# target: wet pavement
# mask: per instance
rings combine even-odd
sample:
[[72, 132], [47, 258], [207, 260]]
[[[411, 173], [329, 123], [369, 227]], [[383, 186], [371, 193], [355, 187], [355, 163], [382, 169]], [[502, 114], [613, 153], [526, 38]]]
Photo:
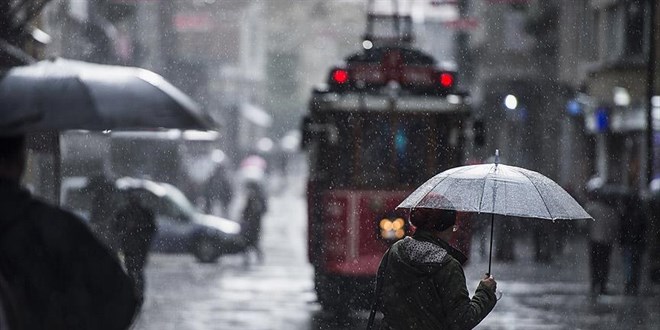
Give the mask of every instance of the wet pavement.
[[[337, 316], [324, 312], [316, 302], [312, 278], [313, 271], [306, 258], [306, 233], [305, 204], [302, 178], [289, 178], [288, 186], [271, 193], [269, 212], [265, 215], [262, 244], [265, 256], [262, 264], [252, 260], [246, 264], [244, 255], [224, 256], [217, 264], [201, 264], [188, 255], [152, 255], [147, 270], [147, 296], [143, 310], [133, 329], [238, 329], [262, 330], [279, 329], [317, 329], [332, 330], [365, 328], [368, 311], [355, 311], [349, 315]], [[493, 312], [475, 329], [660, 329], [660, 288], [651, 286], [644, 278], [640, 297], [623, 296], [618, 248], [614, 250], [611, 280], [611, 295], [593, 297], [588, 294], [587, 242], [581, 238], [568, 240], [561, 254], [556, 254], [552, 262], [546, 264], [534, 263], [531, 250], [531, 241], [523, 238], [517, 241], [515, 262], [493, 261], [492, 271], [498, 282], [498, 290], [502, 290], [502, 297]], [[480, 277], [488, 270], [488, 258], [480, 256], [475, 247], [470, 262], [465, 268], [469, 288], [472, 293]]]
[[[612, 256], [608, 295], [592, 296], [589, 291], [588, 245], [586, 239], [576, 238], [566, 242], [563, 252], [554, 256], [551, 263], [536, 263], [531, 252], [532, 242], [523, 240], [517, 242], [516, 262], [493, 262], [493, 273], [498, 281], [498, 291], [502, 290], [502, 296], [494, 310], [478, 328], [483, 329], [660, 329], [660, 287], [651, 285], [646, 277], [642, 278], [639, 296], [627, 296], [623, 294], [623, 281], [621, 267], [621, 251], [615, 246], [612, 252]], [[474, 252], [471, 264], [465, 268], [468, 283], [478, 281], [479, 275], [487, 270], [487, 258], [481, 258]]]

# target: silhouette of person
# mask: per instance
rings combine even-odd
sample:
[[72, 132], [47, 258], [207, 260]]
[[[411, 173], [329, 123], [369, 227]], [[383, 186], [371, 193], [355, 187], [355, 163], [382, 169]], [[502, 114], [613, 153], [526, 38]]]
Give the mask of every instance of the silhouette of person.
[[208, 181], [205, 188], [206, 208], [207, 213], [212, 214], [214, 213], [214, 207], [218, 201], [221, 203], [221, 216], [224, 216], [228, 211], [229, 204], [230, 204], [233, 197], [233, 186], [229, 178], [224, 164], [218, 164], [218, 167], [217, 167]]
[[251, 180], [246, 182], [247, 198], [245, 206], [242, 213], [243, 225], [243, 235], [246, 246], [246, 263], [250, 250], [253, 250], [256, 254], [259, 261], [262, 261], [263, 256], [259, 244], [261, 232], [262, 215], [267, 211], [267, 201], [262, 188], [259, 183]]
[[610, 264], [610, 257], [613, 245], [615, 241], [620, 217], [620, 211], [614, 207], [611, 199], [607, 200], [600, 192], [600, 187], [590, 187], [588, 183], [588, 189], [587, 193], [588, 201], [585, 205], [585, 209], [595, 220], [589, 222], [590, 271], [591, 275], [591, 293], [597, 295], [607, 293], [607, 286]]
[[117, 234], [119, 247], [124, 257], [124, 263], [129, 276], [131, 277], [135, 285], [136, 292], [138, 299], [142, 302], [144, 298], [144, 267], [147, 261], [147, 257], [151, 243], [156, 230], [155, 217], [153, 211], [143, 206], [138, 195], [135, 191], [131, 191], [128, 195], [127, 205], [117, 212], [114, 230]]
[[621, 247], [624, 271], [624, 294], [629, 295], [637, 295], [640, 281], [642, 257], [645, 249], [646, 219], [641, 199], [637, 193], [633, 192], [628, 196], [624, 197], [624, 209], [623, 214], [620, 219], [619, 240]]
[[118, 260], [103, 244], [99, 242], [80, 217], [34, 198], [19, 183], [25, 168], [26, 153], [24, 136], [0, 136], [0, 211], [0, 274], [5, 280], [14, 302], [24, 329], [67, 329], [128, 329], [137, 311], [137, 301], [130, 278], [124, 273]]
[[111, 249], [116, 250], [116, 240], [112, 231], [112, 226], [114, 219], [115, 206], [116, 204], [115, 200], [117, 192], [113, 182], [105, 175], [100, 174], [90, 178], [88, 189], [92, 195], [92, 201], [90, 219], [90, 226], [92, 230], [96, 235], [98, 239]]

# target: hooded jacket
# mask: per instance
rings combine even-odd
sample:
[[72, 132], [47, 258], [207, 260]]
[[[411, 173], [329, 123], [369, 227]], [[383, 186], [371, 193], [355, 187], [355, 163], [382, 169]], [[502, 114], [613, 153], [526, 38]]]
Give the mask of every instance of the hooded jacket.
[[412, 237], [407, 237], [395, 243], [387, 256], [387, 263], [383, 262], [380, 267], [385, 267], [382, 288], [382, 296], [383, 328], [396, 330], [409, 329], [423, 330], [428, 329], [472, 329], [495, 307], [496, 299], [494, 291], [480, 283], [472, 300], [468, 295], [465, 276], [461, 265], [467, 260], [460, 252], [452, 248], [445, 242], [433, 236], [430, 232], [419, 231]]
[[71, 330], [80, 329], [126, 329], [131, 323], [137, 309], [137, 301], [132, 283], [117, 260], [93, 235], [79, 218], [72, 214], [37, 200], [15, 182], [0, 179], [0, 272], [6, 281], [20, 320], [23, 324], [22, 329], [34, 330], [41, 329]]

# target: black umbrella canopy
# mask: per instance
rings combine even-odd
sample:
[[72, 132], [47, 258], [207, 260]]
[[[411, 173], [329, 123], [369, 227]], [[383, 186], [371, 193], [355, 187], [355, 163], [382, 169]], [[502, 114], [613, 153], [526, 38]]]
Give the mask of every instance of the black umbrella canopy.
[[73, 129], [99, 130], [116, 129], [138, 129], [171, 128], [207, 130], [216, 128], [216, 122], [190, 98], [157, 74], [141, 68], [103, 65], [63, 59], [53, 59], [11, 69], [0, 76], [0, 130], [4, 134], [21, 134], [36, 131], [59, 131]]

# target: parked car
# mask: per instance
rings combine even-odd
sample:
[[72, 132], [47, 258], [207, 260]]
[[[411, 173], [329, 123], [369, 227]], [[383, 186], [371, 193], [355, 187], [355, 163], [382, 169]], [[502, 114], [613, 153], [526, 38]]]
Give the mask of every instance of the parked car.
[[[144, 206], [154, 211], [158, 229], [151, 246], [152, 251], [168, 253], [191, 253], [201, 262], [215, 262], [221, 255], [241, 252], [244, 248], [240, 224], [228, 219], [201, 213], [195, 207], [179, 189], [172, 185], [144, 179], [130, 178], [119, 178], [114, 182], [116, 189], [117, 198], [108, 198], [118, 204], [110, 209], [117, 210], [121, 208], [129, 193], [138, 194]], [[62, 202], [64, 207], [76, 213], [89, 221], [94, 191], [89, 188], [89, 180], [85, 178], [68, 178], [62, 181]]]

